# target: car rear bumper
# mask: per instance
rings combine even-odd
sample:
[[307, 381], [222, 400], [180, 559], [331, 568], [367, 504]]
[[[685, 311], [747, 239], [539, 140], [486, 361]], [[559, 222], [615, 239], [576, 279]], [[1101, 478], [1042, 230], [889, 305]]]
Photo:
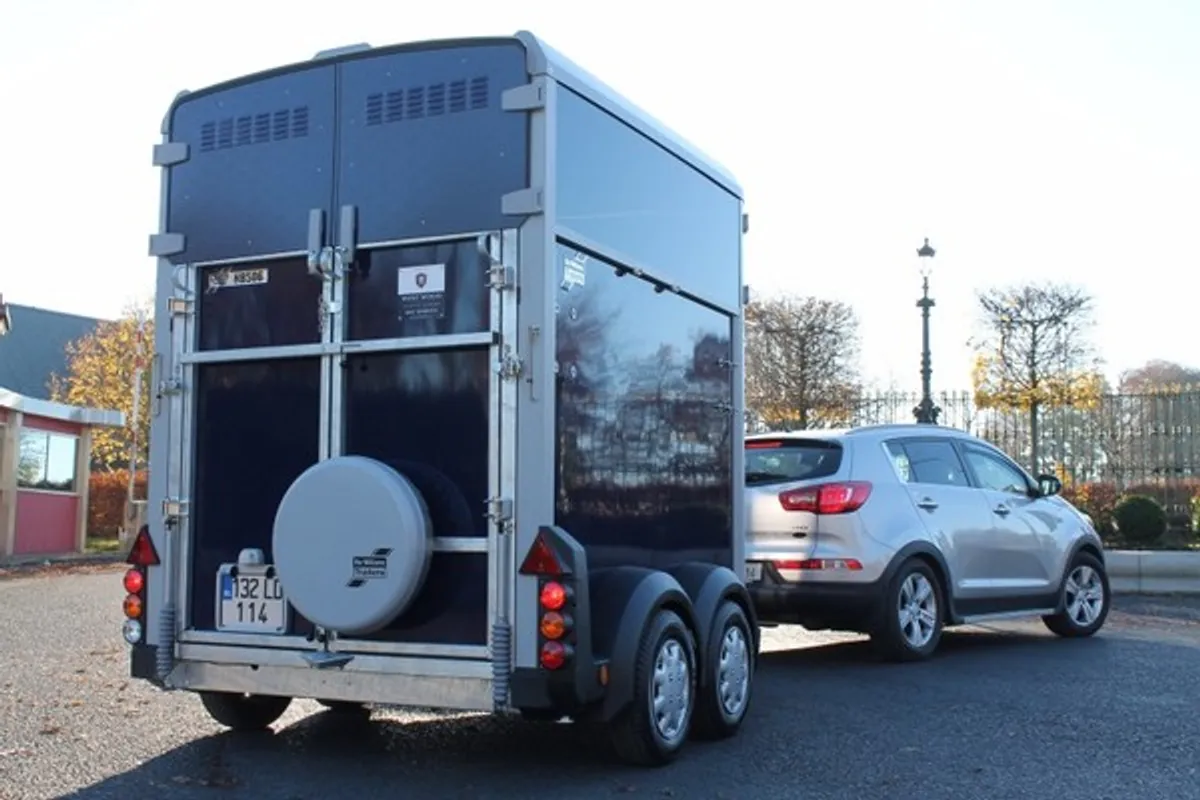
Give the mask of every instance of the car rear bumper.
[[812, 629], [867, 630], [881, 609], [883, 594], [882, 581], [857, 583], [808, 581], [792, 583], [774, 581], [768, 576], [762, 582], [747, 585], [761, 623], [796, 624]]

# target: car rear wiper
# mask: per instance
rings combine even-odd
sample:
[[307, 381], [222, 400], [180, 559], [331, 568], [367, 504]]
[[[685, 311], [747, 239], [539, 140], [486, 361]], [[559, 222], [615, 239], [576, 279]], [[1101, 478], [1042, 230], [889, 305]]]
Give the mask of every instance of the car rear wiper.
[[763, 482], [775, 480], [780, 481], [791, 480], [790, 476], [785, 474], [769, 472], [746, 472], [746, 478], [747, 482]]

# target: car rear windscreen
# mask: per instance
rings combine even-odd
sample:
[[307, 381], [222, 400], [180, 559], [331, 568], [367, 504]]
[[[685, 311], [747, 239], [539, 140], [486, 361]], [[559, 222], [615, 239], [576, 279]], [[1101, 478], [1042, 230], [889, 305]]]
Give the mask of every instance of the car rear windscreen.
[[745, 442], [745, 465], [746, 485], [753, 486], [817, 479], [833, 475], [839, 470], [843, 453], [841, 445], [835, 442], [821, 440], [781, 439], [762, 439]]

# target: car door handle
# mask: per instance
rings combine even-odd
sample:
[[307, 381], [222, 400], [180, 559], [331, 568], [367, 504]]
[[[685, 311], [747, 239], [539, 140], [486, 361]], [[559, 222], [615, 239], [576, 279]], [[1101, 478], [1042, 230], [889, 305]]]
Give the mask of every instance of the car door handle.
[[1003, 517], [1009, 514], [1010, 510], [1007, 506], [1003, 504], [999, 504], [993, 509], [994, 513]]
[[916, 503], [918, 507], [927, 510], [932, 510], [937, 509], [939, 504], [935, 501], [929, 498], [924, 498]]

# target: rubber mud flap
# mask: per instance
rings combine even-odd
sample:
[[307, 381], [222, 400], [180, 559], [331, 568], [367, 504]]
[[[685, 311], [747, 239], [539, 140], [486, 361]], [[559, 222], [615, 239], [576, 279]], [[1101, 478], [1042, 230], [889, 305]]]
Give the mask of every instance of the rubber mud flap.
[[403, 613], [419, 593], [427, 575], [433, 550], [432, 528], [426, 503], [411, 482], [398, 471], [378, 461], [357, 455], [327, 459], [307, 469], [292, 483], [279, 504], [273, 528], [273, 559], [287, 599], [299, 613], [315, 624], [343, 635], [363, 635], [379, 630]]

